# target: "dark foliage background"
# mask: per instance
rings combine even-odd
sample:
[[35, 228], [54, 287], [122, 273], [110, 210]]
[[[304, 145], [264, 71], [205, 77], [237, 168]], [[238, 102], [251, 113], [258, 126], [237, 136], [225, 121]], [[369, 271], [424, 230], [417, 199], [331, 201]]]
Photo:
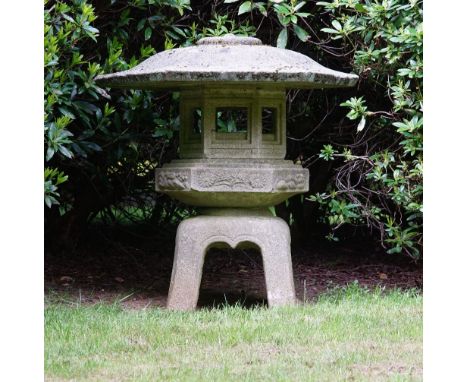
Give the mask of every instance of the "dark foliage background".
[[310, 193], [292, 198], [276, 208], [277, 214], [289, 222], [297, 238], [326, 238], [333, 241], [357, 237], [379, 241], [389, 253], [404, 253], [416, 259], [421, 256], [422, 236], [422, 2], [414, 0], [377, 1], [361, 0], [336, 0], [332, 2], [300, 1], [199, 1], [173, 0], [93, 1], [75, 0], [71, 1], [46, 1], [44, 11], [45, 64], [44, 128], [46, 231], [46, 245], [50, 251], [74, 248], [91, 222], [108, 225], [144, 226], [154, 232], [174, 224], [195, 211], [153, 191], [154, 168], [177, 157], [178, 95], [141, 91], [100, 89], [94, 82], [95, 75], [131, 68], [158, 51], [192, 44], [201, 37], [231, 33], [256, 36], [265, 43], [298, 51], [331, 68], [361, 75], [357, 88], [344, 90], [288, 91], [288, 157], [311, 170]]

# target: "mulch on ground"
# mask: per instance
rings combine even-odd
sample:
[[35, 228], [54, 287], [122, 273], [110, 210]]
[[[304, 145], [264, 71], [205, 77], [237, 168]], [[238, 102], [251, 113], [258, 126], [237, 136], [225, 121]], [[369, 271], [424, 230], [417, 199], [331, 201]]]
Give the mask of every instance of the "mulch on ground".
[[[118, 300], [125, 307], [138, 309], [150, 306], [165, 306], [172, 267], [175, 232], [170, 230], [149, 235], [141, 235], [125, 232], [110, 233], [103, 230], [95, 229], [83, 237], [79, 246], [58, 256], [45, 252], [45, 292], [48, 299], [56, 298], [72, 302], [93, 303], [104, 301], [112, 302]], [[350, 242], [337, 244], [325, 243], [298, 244], [293, 242], [292, 255], [297, 298], [302, 301], [313, 301], [316, 297], [332, 288], [343, 286], [357, 281], [359, 285], [371, 288], [378, 287], [422, 290], [422, 266], [403, 256], [389, 255], [373, 244], [358, 242]], [[227, 303], [248, 306], [266, 303], [266, 291], [261, 257], [258, 252], [235, 250], [211, 250], [206, 256], [198, 306], [205, 307]]]

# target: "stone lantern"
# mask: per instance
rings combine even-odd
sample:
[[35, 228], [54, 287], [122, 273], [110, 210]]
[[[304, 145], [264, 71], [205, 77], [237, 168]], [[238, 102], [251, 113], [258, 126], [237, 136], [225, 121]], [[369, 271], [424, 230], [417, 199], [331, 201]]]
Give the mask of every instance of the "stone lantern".
[[195, 46], [170, 50], [156, 54], [130, 70], [99, 76], [96, 80], [102, 86], [108, 87], [155, 90], [165, 89], [180, 92], [180, 158], [156, 170], [156, 190], [190, 205], [202, 207], [201, 215], [184, 220], [178, 227], [174, 261], [167, 306], [172, 309], [187, 310], [196, 308], [205, 255], [210, 248], [240, 248], [253, 247], [260, 250], [263, 260], [268, 302], [270, 306], [293, 304], [296, 300], [290, 252], [290, 234], [288, 225], [281, 219], [272, 215], [268, 209], [294, 195], [308, 191], [309, 171], [284, 159], [286, 152], [286, 88], [304, 89], [353, 86], [359, 77], [326, 68], [304, 55], [293, 51], [266, 46], [257, 38], [226, 35], [200, 39]]

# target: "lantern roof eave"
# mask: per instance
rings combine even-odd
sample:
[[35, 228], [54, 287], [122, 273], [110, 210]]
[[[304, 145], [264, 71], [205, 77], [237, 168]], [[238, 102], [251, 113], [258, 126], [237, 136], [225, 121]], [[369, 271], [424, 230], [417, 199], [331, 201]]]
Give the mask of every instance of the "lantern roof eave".
[[202, 38], [193, 46], [164, 51], [156, 54], [131, 69], [115, 73], [96, 76], [96, 82], [103, 87], [142, 89], [170, 89], [174, 90], [188, 88], [203, 85], [239, 85], [251, 87], [291, 88], [304, 89], [343, 87], [350, 87], [355, 85], [359, 77], [354, 74], [349, 74], [329, 69], [319, 64], [310, 58], [300, 53], [285, 49], [262, 45], [260, 40], [252, 37], [243, 37], [231, 35], [219, 37]]

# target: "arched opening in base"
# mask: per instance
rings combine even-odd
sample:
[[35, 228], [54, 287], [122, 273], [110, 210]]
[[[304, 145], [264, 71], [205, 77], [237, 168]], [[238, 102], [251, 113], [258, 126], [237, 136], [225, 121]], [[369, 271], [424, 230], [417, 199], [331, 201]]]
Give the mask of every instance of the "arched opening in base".
[[267, 305], [267, 297], [263, 263], [260, 248], [254, 244], [249, 242], [242, 242], [234, 249], [225, 243], [214, 243], [207, 249], [204, 263], [198, 303], [198, 307], [210, 307], [214, 308], [224, 306], [240, 306], [249, 308]]

